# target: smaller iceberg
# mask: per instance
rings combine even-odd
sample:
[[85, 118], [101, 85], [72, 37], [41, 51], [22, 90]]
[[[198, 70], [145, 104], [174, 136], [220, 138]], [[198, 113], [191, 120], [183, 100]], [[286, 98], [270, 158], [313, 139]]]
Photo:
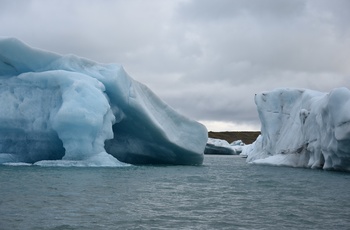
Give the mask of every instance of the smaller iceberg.
[[240, 140], [235, 141], [230, 144], [225, 140], [213, 138], [208, 138], [208, 141], [205, 148], [205, 154], [216, 155], [237, 155], [241, 153], [242, 151], [242, 149], [245, 144]]
[[247, 155], [247, 162], [259, 164], [263, 164], [310, 168], [318, 168], [332, 170], [350, 171], [350, 90], [346, 88], [337, 88], [328, 93], [324, 93], [305, 89], [277, 89], [273, 91], [260, 93], [255, 96], [255, 103], [256, 103], [261, 123], [261, 134], [253, 144], [246, 146], [243, 150], [242, 154]]

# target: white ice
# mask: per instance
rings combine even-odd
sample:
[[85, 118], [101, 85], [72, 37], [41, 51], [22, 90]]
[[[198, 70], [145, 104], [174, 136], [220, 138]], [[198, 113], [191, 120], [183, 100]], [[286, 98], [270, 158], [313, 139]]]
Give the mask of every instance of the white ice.
[[236, 155], [241, 153], [243, 148], [245, 145], [241, 140], [237, 140], [232, 142], [233, 143], [229, 143], [225, 140], [213, 138], [208, 138], [207, 144], [205, 152], [207, 154], [221, 154]]
[[57, 159], [69, 162], [85, 161], [94, 166], [93, 160], [98, 165], [124, 165], [118, 161], [139, 164], [155, 163], [174, 164], [201, 164], [203, 160], [203, 153], [207, 139], [207, 131], [204, 126], [179, 114], [161, 100], [144, 85], [132, 79], [119, 64], [101, 64], [71, 55], [62, 56], [54, 53], [32, 48], [14, 38], [0, 38], [0, 163], [21, 162], [43, 164], [49, 165], [48, 161], [53, 160], [52, 164], [58, 164]]
[[346, 88], [337, 88], [328, 93], [325, 93], [303, 89], [291, 89], [285, 88], [276, 90], [269, 92], [264, 92], [256, 95], [255, 99], [261, 123], [261, 134], [253, 144], [244, 147], [242, 154], [248, 155], [247, 162], [262, 164], [279, 165], [297, 167], [316, 168], [320, 168], [332, 170], [350, 170], [350, 91]]

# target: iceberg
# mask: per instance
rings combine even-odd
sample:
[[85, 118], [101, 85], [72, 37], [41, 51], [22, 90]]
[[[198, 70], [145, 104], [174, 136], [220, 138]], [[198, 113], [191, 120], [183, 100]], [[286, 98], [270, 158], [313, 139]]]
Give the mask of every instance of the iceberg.
[[213, 138], [208, 138], [204, 153], [206, 154], [217, 155], [239, 155], [242, 151], [242, 149], [245, 144], [240, 140], [235, 141], [230, 144], [225, 140]]
[[130, 77], [119, 64], [102, 64], [72, 55], [61, 55], [31, 47], [14, 38], [0, 38], [0, 163], [13, 163], [20, 162], [52, 165], [47, 161], [70, 161], [72, 165], [80, 165], [79, 161], [93, 162], [100, 161], [102, 165], [113, 165], [121, 162], [133, 164], [173, 164], [196, 165], [203, 163], [203, 154], [207, 139], [207, 130], [203, 125], [179, 114], [155, 95], [150, 89]]
[[255, 101], [261, 123], [261, 134], [253, 144], [244, 147], [242, 154], [247, 155], [247, 162], [259, 164], [279, 165], [286, 166], [312, 168], [318, 168], [332, 170], [350, 171], [350, 90], [346, 88], [337, 88], [328, 93], [319, 92], [305, 89], [292, 89], [284, 88], [260, 93], [255, 96]]

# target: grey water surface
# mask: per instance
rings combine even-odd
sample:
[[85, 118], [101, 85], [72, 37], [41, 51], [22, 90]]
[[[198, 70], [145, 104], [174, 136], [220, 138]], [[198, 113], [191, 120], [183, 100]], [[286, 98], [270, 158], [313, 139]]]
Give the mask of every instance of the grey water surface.
[[0, 229], [145, 229], [350, 229], [350, 173], [306, 169], [251, 165], [245, 163], [245, 159], [235, 156], [205, 156], [204, 164], [200, 166], [134, 166], [117, 168], [14, 166], [0, 166]]

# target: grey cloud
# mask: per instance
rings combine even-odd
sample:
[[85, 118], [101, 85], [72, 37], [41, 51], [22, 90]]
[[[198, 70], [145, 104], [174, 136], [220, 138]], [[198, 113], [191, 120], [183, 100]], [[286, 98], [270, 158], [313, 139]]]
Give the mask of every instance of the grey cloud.
[[255, 17], [260, 20], [264, 19], [269, 20], [277, 20], [288, 19], [291, 17], [297, 17], [303, 10], [305, 6], [305, 1], [299, 0], [286, 0], [282, 1], [278, 0], [253, 0], [249, 1], [243, 0], [219, 0], [215, 1], [207, 0], [195, 0], [186, 2], [180, 6], [181, 15], [190, 20], [206, 22], [213, 20], [226, 20], [230, 18], [238, 17], [247, 14]]
[[[265, 67], [268, 69], [285, 69], [297, 71], [320, 71], [318, 72], [330, 71], [334, 69], [348, 69], [348, 65], [345, 58], [340, 56], [345, 55], [350, 49], [348, 45], [349, 40], [339, 38], [334, 32], [334, 28], [328, 22], [324, 22], [310, 12], [305, 10], [303, 14], [289, 22], [289, 24], [282, 24], [278, 21], [274, 23], [267, 23], [263, 21], [249, 20], [249, 17], [239, 17], [229, 22], [217, 23], [193, 26], [191, 29], [195, 30], [199, 37], [205, 40], [206, 48], [207, 53], [213, 52], [207, 56], [214, 57], [222, 63], [229, 62], [234, 63], [249, 62], [255, 66]], [[281, 3], [286, 1], [274, 1]], [[252, 1], [255, 3], [261, 1]]]
[[348, 34], [350, 30], [349, 26], [350, 16], [349, 12], [350, 6], [350, 1], [346, 0], [335, 0], [331, 1], [325, 0], [309, 0], [309, 4], [308, 6], [312, 12], [320, 17], [321, 19], [330, 24], [341, 34], [345, 33]]

